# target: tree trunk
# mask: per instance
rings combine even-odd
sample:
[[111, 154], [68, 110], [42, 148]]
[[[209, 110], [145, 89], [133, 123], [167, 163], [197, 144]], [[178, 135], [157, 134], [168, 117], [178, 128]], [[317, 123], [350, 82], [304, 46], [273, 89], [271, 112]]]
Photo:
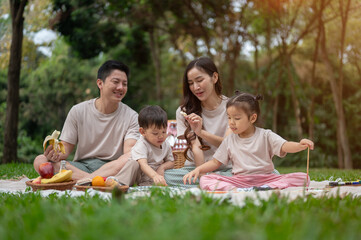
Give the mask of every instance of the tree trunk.
[[[310, 89], [313, 89], [313, 86], [316, 81], [316, 69], [317, 65], [316, 65], [318, 57], [319, 47], [320, 38], [321, 30], [319, 26], [317, 33], [317, 35], [315, 41], [315, 48], [313, 56], [313, 61], [311, 73], [311, 78], [309, 84]], [[315, 97], [313, 91], [311, 91], [310, 102], [310, 106], [308, 112], [308, 120], [309, 126], [308, 133], [309, 137], [312, 141], [314, 138], [314, 113], [315, 105], [314, 101]], [[319, 10], [323, 11], [323, 8]]]
[[275, 100], [273, 105], [273, 109], [272, 124], [272, 130], [275, 132], [277, 132], [278, 128], [277, 130], [278, 115], [279, 99], [279, 98], [278, 94], [275, 98]]
[[[348, 14], [350, 7], [350, 0], [347, 0], [346, 7], [345, 11], [343, 11], [343, 0], [340, 2], [341, 24], [342, 22], [341, 32], [340, 51], [339, 55], [340, 57], [339, 78], [339, 82], [338, 86], [339, 90], [338, 96], [339, 94], [339, 105], [340, 105], [339, 109], [340, 119], [344, 119], [343, 121], [339, 121], [340, 137], [343, 141], [346, 141], [348, 146], [347, 130], [346, 127], [344, 112], [342, 104], [343, 96], [343, 84], [344, 80], [343, 67], [343, 61], [344, 49], [346, 33]], [[353, 167], [350, 149], [347, 145], [348, 150], [343, 148], [343, 152], [345, 156], [344, 161], [344, 165], [346, 169], [352, 169]], [[340, 132], [343, 131], [346, 133], [346, 137]]]
[[151, 53], [155, 70], [156, 91], [156, 97], [157, 101], [161, 103], [163, 99], [162, 89], [161, 84], [161, 68], [160, 53], [159, 46], [157, 38], [156, 30], [153, 28], [149, 30], [150, 41], [150, 45]]
[[229, 67], [229, 75], [227, 83], [227, 87], [226, 92], [227, 96], [233, 96], [235, 89], [235, 82], [236, 74], [235, 74], [237, 66], [237, 61], [241, 47], [240, 43], [237, 41], [236, 41], [231, 49], [229, 53], [229, 57], [227, 58], [226, 56], [226, 59], [230, 59], [229, 60], [227, 64]]
[[291, 60], [291, 56], [288, 53], [286, 42], [282, 38], [282, 53], [281, 53], [283, 56], [280, 55], [282, 60], [283, 65], [287, 71], [288, 81], [290, 88], [291, 92], [291, 96], [293, 107], [295, 117], [297, 126], [297, 130], [298, 138], [302, 140], [303, 132], [301, 123], [300, 112], [300, 105], [297, 96], [295, 88], [294, 80], [293, 75], [291, 69], [292, 64]]
[[[278, 132], [278, 128], [277, 130], [278, 124], [278, 116], [279, 100], [279, 96], [278, 93], [275, 97], [275, 101], [273, 105], [273, 109], [272, 124], [272, 129], [274, 132]], [[274, 89], [279, 89], [283, 73], [283, 67], [279, 68], [278, 77], [276, 84]]]
[[329, 80], [331, 88], [333, 99], [335, 105], [337, 116], [337, 126], [336, 126], [339, 130], [339, 137], [338, 139], [339, 143], [342, 147], [343, 156], [344, 160], [344, 165], [346, 169], [353, 169], [352, 162], [351, 153], [349, 144], [347, 131], [346, 127], [346, 123], [342, 101], [339, 92], [339, 86], [338, 86], [333, 67], [329, 59], [326, 44], [326, 39], [324, 26], [321, 20], [321, 40], [320, 42], [322, 59], [325, 64], [327, 71], [330, 75]]
[[339, 169], [343, 169], [345, 168], [344, 164], [344, 160], [342, 147], [341, 143], [340, 130], [341, 129], [337, 128], [337, 151], [338, 161], [338, 165]]
[[20, 77], [22, 54], [23, 27], [24, 21], [23, 15], [27, 0], [19, 1], [13, 0], [9, 0], [10, 6], [12, 22], [12, 40], [10, 50], [10, 57], [8, 71], [7, 105], [4, 135], [4, 149], [2, 163], [9, 163], [17, 160], [17, 141], [18, 129], [19, 107], [19, 93]]

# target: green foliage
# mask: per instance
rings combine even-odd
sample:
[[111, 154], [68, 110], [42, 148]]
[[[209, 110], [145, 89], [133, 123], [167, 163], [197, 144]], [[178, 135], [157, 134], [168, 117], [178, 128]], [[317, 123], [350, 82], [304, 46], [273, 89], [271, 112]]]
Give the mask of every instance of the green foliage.
[[96, 84], [96, 67], [98, 67], [99, 61], [95, 60], [92, 61], [80, 60], [76, 58], [69, 57], [70, 51], [67, 45], [59, 38], [51, 57], [43, 62], [39, 67], [24, 79], [24, 87], [22, 90], [22, 95], [21, 114], [27, 121], [21, 121], [20, 128], [25, 128], [31, 136], [41, 139], [48, 135], [52, 130], [56, 129], [61, 130], [63, 124], [68, 112], [73, 105], [82, 101], [98, 96], [98, 90]]
[[84, 58], [91, 58], [96, 56], [101, 52], [109, 50], [112, 47], [116, 46], [123, 34], [122, 29], [117, 26], [117, 23], [110, 21], [116, 15], [108, 16], [107, 13], [112, 14], [107, 4], [102, 2], [91, 0], [84, 1], [84, 0], [75, 1], [55, 0], [54, 3], [54, 9], [61, 16], [61, 20], [54, 26], [61, 34], [65, 36], [66, 41], [72, 46], [77, 56]]
[[[303, 137], [308, 137], [312, 119], [315, 146], [310, 163], [312, 167], [337, 167], [337, 120], [336, 109], [329, 81], [331, 75], [326, 69], [320, 54], [315, 58], [317, 30], [316, 21], [310, 22], [311, 28], [302, 35], [317, 8], [321, 7], [319, 1], [216, 1], [210, 0], [189, 2], [166, 0], [162, 1], [152, 0], [105, 1], [55, 0], [51, 8], [55, 11], [52, 15], [47, 1], [36, 2], [33, 7], [27, 10], [25, 39], [23, 49], [24, 59], [22, 65], [20, 118], [19, 127], [19, 156], [22, 161], [30, 161], [38, 152], [38, 147], [42, 139], [54, 129], [60, 130], [71, 106], [87, 99], [98, 96], [98, 90], [95, 84], [96, 71], [103, 61], [114, 58], [123, 61], [131, 67], [128, 92], [123, 101], [138, 112], [144, 105], [158, 104], [167, 111], [169, 119], [174, 119], [182, 94], [182, 77], [186, 64], [196, 56], [207, 55], [214, 59], [219, 69], [225, 92], [232, 93], [234, 89], [230, 89], [230, 82], [234, 81], [237, 90], [263, 94], [265, 100], [261, 102], [261, 114], [264, 121], [264, 127], [272, 129], [287, 140], [300, 141], [297, 131], [290, 82], [286, 66], [290, 67], [295, 86], [295, 95], [300, 104], [300, 116]], [[360, 51], [359, 10], [352, 0], [345, 41], [343, 72], [344, 76], [342, 94], [348, 135], [354, 166], [361, 169], [361, 155], [357, 154], [361, 146], [357, 133], [360, 132], [361, 108], [359, 103], [361, 99], [360, 82]], [[340, 56], [340, 33], [339, 0], [328, 1], [324, 12], [326, 37], [330, 60], [333, 65], [335, 78], [339, 80]], [[47, 58], [37, 51], [29, 33], [45, 26], [44, 19], [50, 15], [54, 18], [50, 21], [61, 36], [52, 46], [52, 56]], [[2, 154], [6, 101], [6, 66], [0, 65], [0, 159]], [[160, 74], [162, 99], [156, 97], [155, 65], [151, 59], [151, 53], [154, 46], [159, 46]], [[275, 159], [276, 166], [303, 166], [305, 162], [304, 153], [290, 154], [285, 159]], [[0, 36], [9, 34], [10, 19], [0, 15]], [[0, 46], [1, 56], [5, 57], [9, 44], [5, 39]], [[258, 46], [257, 65], [255, 52], [250, 52], [248, 46]], [[313, 59], [316, 65], [315, 78], [312, 78]], [[1, 15], [7, 12], [5, 4], [1, 4]], [[294, 52], [289, 49], [301, 38]], [[234, 79], [230, 79], [232, 69], [236, 72]], [[40, 15], [40, 6], [48, 6]], [[235, 55], [236, 67], [230, 64]], [[286, 56], [284, 47], [288, 49], [290, 56]], [[233, 52], [238, 42], [240, 49]], [[251, 55], [243, 55], [245, 49]], [[311, 103], [315, 109], [311, 113]]]

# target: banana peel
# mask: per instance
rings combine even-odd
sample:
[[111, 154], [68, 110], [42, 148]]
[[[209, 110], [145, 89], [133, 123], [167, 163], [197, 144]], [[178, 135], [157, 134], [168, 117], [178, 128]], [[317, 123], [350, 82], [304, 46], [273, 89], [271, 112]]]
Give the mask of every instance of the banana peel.
[[53, 135], [48, 135], [45, 139], [43, 143], [44, 153], [47, 146], [48, 141], [50, 145], [52, 145], [55, 152], [60, 152], [64, 154], [65, 154], [65, 148], [62, 142], [59, 141], [58, 138], [60, 134], [60, 131], [55, 130], [52, 134]]
[[71, 181], [72, 179], [72, 173], [74, 173], [70, 170], [64, 170], [54, 175], [52, 178], [48, 179], [41, 179], [41, 184], [59, 183], [64, 182]]

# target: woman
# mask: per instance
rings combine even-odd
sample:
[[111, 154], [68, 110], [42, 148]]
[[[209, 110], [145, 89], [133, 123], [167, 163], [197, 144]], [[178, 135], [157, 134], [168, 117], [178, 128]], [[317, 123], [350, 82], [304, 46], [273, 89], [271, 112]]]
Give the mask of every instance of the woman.
[[[181, 138], [184, 137], [187, 141], [188, 148], [185, 153], [187, 158], [184, 168], [169, 170], [165, 171], [165, 178], [169, 186], [181, 185], [184, 186], [182, 178], [186, 174], [193, 170], [198, 166], [210, 160], [225, 136], [232, 132], [228, 127], [228, 120], [226, 110], [226, 103], [228, 98], [222, 95], [222, 86], [219, 74], [217, 68], [212, 60], [207, 57], [201, 57], [189, 63], [185, 71], [183, 79], [183, 102], [176, 112], [177, 128], [177, 136]], [[222, 166], [221, 171], [225, 171], [225, 175], [231, 176], [231, 166]], [[196, 185], [186, 185], [192, 187], [199, 185], [196, 182]]]

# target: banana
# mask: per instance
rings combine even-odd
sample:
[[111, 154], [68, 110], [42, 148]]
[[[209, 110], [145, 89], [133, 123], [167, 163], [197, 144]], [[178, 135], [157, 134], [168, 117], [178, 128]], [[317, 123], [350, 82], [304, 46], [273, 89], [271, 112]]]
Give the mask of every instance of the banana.
[[46, 148], [47, 143], [48, 141], [50, 145], [52, 145], [55, 152], [59, 152], [59, 151], [65, 154], [65, 150], [64, 146], [62, 142], [58, 142], [60, 141], [56, 138], [58, 138], [60, 134], [60, 131], [55, 130], [52, 134], [53, 135], [48, 135], [45, 139], [43, 143], [44, 153]]
[[41, 179], [41, 184], [59, 183], [62, 182], [70, 181], [72, 178], [72, 173], [74, 173], [70, 170], [63, 170], [62, 172], [55, 174], [52, 178], [48, 179]]

